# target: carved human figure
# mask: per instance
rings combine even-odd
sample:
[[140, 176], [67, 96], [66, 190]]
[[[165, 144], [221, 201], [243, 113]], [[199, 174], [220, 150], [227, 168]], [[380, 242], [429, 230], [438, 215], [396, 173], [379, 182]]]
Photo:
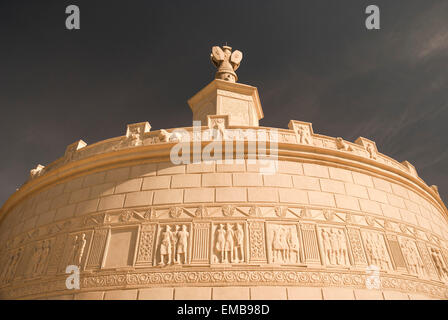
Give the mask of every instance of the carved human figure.
[[87, 242], [84, 233], [82, 233], [81, 236], [76, 235], [73, 242], [72, 252], [71, 263], [75, 265], [80, 265], [82, 261], [83, 255], [85, 249], [86, 243]]
[[182, 263], [181, 258], [183, 255], [183, 263], [186, 264], [187, 262], [188, 243], [189, 233], [187, 230], [187, 226], [186, 225], [182, 225], [182, 229], [181, 230], [177, 232], [177, 249], [176, 247], [177, 255], [177, 263], [180, 264]]
[[236, 240], [235, 246], [234, 248], [235, 252], [234, 256], [235, 258], [235, 262], [244, 261], [244, 234], [243, 227], [241, 224], [237, 224], [237, 229], [235, 234]]
[[321, 233], [324, 249], [327, 263], [329, 264], [333, 264], [334, 258], [333, 250], [332, 249], [330, 239], [330, 235], [326, 229], [322, 229]]
[[311, 144], [311, 137], [308, 128], [307, 128], [303, 126], [299, 126], [297, 129], [297, 133], [299, 138], [299, 143], [304, 144]]
[[234, 262], [234, 240], [235, 232], [233, 229], [233, 225], [232, 225], [228, 223], [226, 226], [226, 235], [225, 240], [226, 238], [225, 247], [225, 260], [228, 262]]
[[339, 246], [339, 257], [340, 259], [338, 264], [341, 265], [349, 265], [349, 258], [348, 254], [347, 243], [346, 238], [342, 230], [338, 230], [336, 233], [337, 235]]
[[367, 144], [366, 149], [369, 154], [369, 157], [372, 159], [376, 160], [377, 156], [376, 158], [376, 153], [372, 144], [368, 143], [370, 144]]
[[431, 253], [431, 257], [441, 278], [444, 282], [448, 280], [448, 269], [445, 263], [440, 251], [439, 250], [435, 248], [431, 248], [430, 253]]
[[33, 249], [33, 252], [30, 260], [29, 269], [29, 274], [32, 275], [36, 275], [38, 270], [40, 259], [42, 252], [42, 248], [41, 244], [38, 243]]
[[225, 125], [225, 119], [221, 118], [217, 118], [213, 120], [213, 129], [217, 130], [218, 135], [218, 139], [219, 138], [223, 140], [225, 139], [226, 130]]
[[277, 262], [281, 261], [282, 244], [281, 239], [281, 229], [279, 228], [277, 228], [273, 230], [273, 234], [272, 247], [273, 257], [272, 255], [273, 262]]
[[330, 244], [332, 252], [332, 258], [331, 264], [336, 265], [340, 265], [341, 263], [340, 248], [339, 237], [337, 233], [334, 229], [330, 229]]
[[292, 228], [289, 228], [287, 237], [288, 247], [289, 247], [288, 254], [288, 259], [290, 262], [294, 262], [292, 255], [293, 252], [295, 256], [295, 262], [298, 263], [300, 262], [299, 249], [299, 241], [297, 236], [297, 232]]
[[416, 275], [420, 275], [420, 276], [424, 275], [424, 267], [420, 257], [415, 246], [410, 242], [412, 241], [405, 241], [402, 245], [402, 250], [405, 257], [411, 273]]
[[[164, 232], [162, 232], [160, 248], [160, 265], [171, 264], [172, 262], [172, 251], [174, 239], [174, 236], [169, 225], [167, 225]], [[167, 260], [165, 264], [165, 261], [165, 257], [167, 257]]]
[[134, 127], [136, 128], [132, 128], [128, 138], [128, 144], [131, 146], [139, 146], [143, 145], [142, 130], [142, 128], [138, 127]]
[[340, 137], [337, 137], [336, 140], [336, 145], [338, 149], [338, 150], [349, 151], [353, 151], [353, 148], [348, 144]]
[[216, 249], [219, 254], [220, 254], [221, 258], [221, 263], [224, 263], [225, 261], [225, 256], [226, 236], [226, 232], [224, 229], [224, 228], [223, 224], [220, 224], [219, 227], [216, 232], [217, 232]]
[[11, 255], [8, 262], [4, 267], [2, 274], [0, 278], [2, 283], [3, 282], [8, 282], [12, 280], [14, 276], [18, 263], [22, 255], [23, 249], [19, 248], [15, 253], [11, 254]]
[[45, 271], [45, 268], [47, 260], [49, 256], [50, 250], [50, 242], [49, 240], [47, 241], [43, 241], [42, 243], [42, 247], [41, 252], [36, 269], [36, 273], [40, 275], [41, 274]]
[[380, 263], [381, 269], [386, 270], [390, 270], [393, 268], [392, 267], [387, 250], [384, 244], [384, 240], [380, 234], [376, 234], [376, 238], [377, 248], [378, 259]]

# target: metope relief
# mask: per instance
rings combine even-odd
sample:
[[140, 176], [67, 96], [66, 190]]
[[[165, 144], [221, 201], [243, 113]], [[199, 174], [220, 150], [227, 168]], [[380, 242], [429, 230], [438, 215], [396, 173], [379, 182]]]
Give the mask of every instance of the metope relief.
[[31, 257], [29, 261], [28, 266], [26, 273], [26, 277], [37, 277], [41, 275], [45, 272], [49, 257], [52, 243], [51, 244], [51, 239], [47, 239], [42, 241], [36, 242], [33, 247], [31, 253]]
[[421, 257], [416, 246], [415, 242], [409, 239], [404, 237], [399, 237], [399, 241], [401, 249], [405, 258], [406, 264], [407, 264], [409, 273], [416, 276], [423, 277], [427, 276], [425, 268]]
[[166, 225], [161, 225], [159, 229], [158, 241], [156, 259], [156, 265], [163, 266], [178, 264], [179, 265], [188, 264], [190, 256], [190, 238], [191, 224], [176, 224], [170, 225]]
[[222, 264], [241, 263], [246, 262], [246, 228], [244, 223], [235, 223], [223, 222], [214, 224], [213, 223], [212, 230], [213, 239], [212, 244], [212, 264]]
[[448, 282], [448, 269], [441, 252], [438, 248], [434, 247], [430, 247], [430, 253], [431, 259], [433, 262], [437, 272], [441, 280], [445, 282]]
[[377, 232], [363, 231], [362, 233], [368, 264], [376, 266], [381, 270], [385, 271], [389, 271], [393, 270], [393, 268], [389, 253], [383, 235]]
[[6, 261], [6, 264], [3, 264], [2, 267], [0, 277], [0, 284], [4, 284], [9, 282], [12, 281], [15, 275], [17, 268], [18, 265], [22, 257], [23, 253], [23, 248], [19, 248], [10, 253]]
[[325, 264], [328, 266], [336, 266], [347, 267], [351, 265], [349, 256], [349, 252], [347, 238], [344, 230], [340, 228], [323, 227], [319, 229], [319, 236]]
[[269, 223], [267, 226], [267, 236], [269, 260], [270, 263], [279, 264], [299, 264], [301, 261], [301, 248], [299, 240], [299, 231], [296, 224], [273, 224]]

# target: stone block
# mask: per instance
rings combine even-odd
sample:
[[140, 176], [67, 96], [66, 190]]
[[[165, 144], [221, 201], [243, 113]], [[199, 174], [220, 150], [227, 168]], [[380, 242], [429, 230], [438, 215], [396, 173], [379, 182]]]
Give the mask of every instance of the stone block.
[[395, 184], [391, 184], [392, 189], [393, 193], [400, 197], [404, 198], [405, 199], [409, 199], [409, 197], [408, 190], [405, 188], [399, 185]]
[[374, 177], [373, 178], [373, 183], [375, 188], [379, 190], [386, 191], [384, 192], [391, 193], [392, 191], [392, 190], [390, 182], [386, 181], [386, 180]]
[[63, 220], [74, 216], [75, 212], [76, 204], [73, 204], [57, 209], [54, 219], [56, 221]]
[[125, 193], [138, 191], [141, 189], [142, 183], [142, 178], [136, 178], [138, 179], [133, 179], [117, 183], [114, 193], [118, 194], [119, 193]]
[[292, 161], [278, 161], [278, 171], [281, 175], [282, 173], [286, 174], [301, 175], [303, 174], [303, 167], [301, 163]]
[[215, 300], [250, 300], [250, 289], [247, 287], [214, 287], [213, 290], [212, 295], [212, 299]]
[[278, 193], [276, 188], [258, 187], [250, 187], [252, 188], [248, 188], [248, 201], [253, 202], [278, 202]]
[[50, 207], [50, 209], [57, 209], [64, 206], [68, 204], [70, 196], [72, 196], [68, 193], [63, 193], [65, 194], [59, 194], [61, 195], [54, 197]]
[[155, 163], [146, 163], [148, 164], [144, 164], [131, 167], [130, 172], [130, 178], [144, 177], [151, 176], [155, 176], [157, 172], [157, 164]]
[[97, 173], [91, 174], [86, 176], [84, 179], [82, 186], [82, 187], [86, 187], [90, 186], [97, 185], [104, 183], [104, 181], [106, 173], [104, 172], [99, 172]]
[[157, 167], [157, 175], [167, 175], [184, 174], [185, 172], [185, 165], [175, 165], [170, 162], [166, 162], [162, 163], [159, 163]]
[[215, 172], [215, 168], [216, 166], [215, 162], [198, 162], [200, 163], [195, 163], [187, 164], [186, 168], [186, 172], [189, 173], [208, 173]]
[[229, 187], [225, 187], [223, 188], [216, 188], [216, 201], [219, 202], [246, 202], [247, 200], [247, 192], [245, 188]]
[[201, 185], [201, 175], [199, 174], [184, 174], [182, 175], [176, 175], [172, 176], [171, 188], [185, 188], [200, 187]]
[[297, 189], [279, 189], [279, 194], [280, 202], [287, 203], [289, 203], [308, 204], [308, 196], [306, 191]]
[[48, 224], [54, 220], [54, 215], [55, 217], [56, 210], [50, 210], [52, 211], [48, 211], [39, 215], [36, 222], [36, 227], [37, 227]]
[[304, 163], [303, 166], [304, 171], [304, 175], [309, 176], [323, 178], [329, 178], [329, 176], [328, 167], [320, 165], [309, 163]]
[[285, 287], [264, 286], [261, 286], [257, 287], [252, 287], [250, 288], [251, 292], [251, 300], [286, 300], [287, 298], [287, 292]]
[[115, 184], [113, 183], [105, 183], [100, 185], [92, 186], [91, 189], [90, 198], [94, 198], [101, 197], [113, 194], [115, 189]]
[[90, 200], [78, 203], [77, 206], [75, 213], [76, 216], [78, 216], [94, 212], [96, 212], [98, 207], [99, 199], [93, 199], [91, 200]]
[[389, 203], [393, 206], [404, 209], [406, 208], [405, 205], [403, 198], [397, 196], [392, 194], [387, 194], [388, 202]]
[[288, 287], [287, 290], [288, 296], [288, 300], [322, 300], [323, 298], [322, 293], [322, 289], [318, 287]]
[[202, 186], [206, 187], [231, 186], [232, 184], [232, 174], [230, 173], [205, 173], [207, 174], [202, 174]]
[[189, 189], [185, 189], [184, 194], [184, 201], [185, 203], [206, 202], [213, 202], [215, 198], [215, 193], [214, 188], [193, 188]]
[[69, 203], [75, 203], [83, 201], [89, 199], [90, 193], [91, 192], [90, 187], [86, 187], [88, 188], [79, 189], [75, 191], [72, 192], [71, 195], [69, 199]]
[[335, 196], [336, 204], [337, 207], [343, 209], [356, 210], [360, 210], [358, 199], [354, 197], [336, 194]]
[[153, 204], [155, 205], [162, 204], [173, 204], [182, 203], [183, 199], [183, 190], [181, 189], [173, 189], [171, 190], [156, 190], [154, 196]]
[[345, 194], [345, 189], [344, 184], [343, 182], [326, 179], [320, 179], [321, 190], [325, 192], [343, 194]]
[[235, 161], [233, 161], [233, 163], [226, 164], [225, 162], [221, 164], [218, 163], [216, 166], [216, 171], [219, 172], [242, 172], [246, 171], [246, 166], [244, 160], [242, 160], [241, 163], [239, 163]]
[[398, 208], [385, 204], [381, 204], [381, 208], [384, 215], [388, 217], [397, 219], [401, 219], [400, 212]]
[[362, 211], [364, 211], [370, 213], [378, 214], [382, 214], [382, 212], [381, 207], [379, 203], [374, 201], [362, 199], [359, 199], [360, 206]]
[[372, 289], [371, 290], [367, 289], [355, 289], [354, 292], [356, 301], [357, 300], [384, 300], [384, 298], [382, 293], [380, 290], [376, 290]]
[[130, 168], [129, 167], [125, 167], [123, 168], [118, 168], [106, 171], [106, 174], [104, 182], [112, 182], [125, 180], [129, 178], [130, 170]]
[[270, 187], [280, 187], [291, 188], [292, 186], [292, 179], [290, 175], [284, 174], [275, 174], [269, 175], [271, 174], [265, 174], [264, 176], [263, 174], [264, 185]]
[[293, 181], [294, 187], [299, 189], [308, 190], [320, 191], [320, 185], [319, 180], [320, 179], [311, 177], [303, 176], [293, 176]]
[[369, 199], [375, 201], [387, 204], [388, 202], [386, 193], [382, 191], [371, 188], [367, 188], [369, 196]]
[[142, 190], [151, 190], [162, 189], [166, 189], [170, 188], [171, 180], [171, 176], [155, 176], [153, 177], [148, 177], [144, 178], [142, 188]]
[[212, 288], [208, 287], [176, 287], [174, 290], [174, 300], [211, 300], [211, 296]]
[[319, 192], [315, 191], [308, 191], [308, 196], [310, 204], [317, 205], [329, 206], [334, 207], [335, 205], [334, 195], [330, 193]]
[[263, 184], [263, 175], [259, 173], [237, 173], [233, 174], [233, 185], [236, 186], [262, 186]]
[[345, 187], [346, 193], [347, 195], [359, 198], [369, 199], [367, 191], [367, 188], [364, 186], [354, 184], [350, 183], [345, 183]]
[[121, 195], [112, 195], [101, 198], [99, 204], [98, 209], [99, 211], [104, 210], [122, 208], [124, 203], [125, 195], [123, 194], [119, 194]]
[[354, 289], [348, 288], [327, 287], [322, 289], [323, 295], [323, 299], [326, 300], [354, 300], [355, 298], [353, 290]]
[[351, 183], [353, 182], [352, 173], [351, 171], [339, 168], [329, 167], [329, 172], [331, 180], [332, 179], [341, 181]]
[[138, 295], [138, 300], [173, 300], [174, 294], [174, 288], [148, 288], [146, 289], [140, 289]]
[[125, 202], [124, 207], [144, 206], [152, 204], [153, 192], [151, 191], [138, 191], [140, 192], [135, 192], [126, 194]]
[[354, 183], [360, 185], [369, 187], [373, 187], [373, 185], [372, 178], [369, 176], [365, 174], [357, 172], [352, 172], [353, 179]]
[[102, 291], [96, 291], [94, 292], [86, 292], [78, 293], [74, 295], [74, 300], [103, 300], [104, 294], [104, 292]]
[[138, 291], [135, 289], [133, 290], [116, 290], [106, 291], [104, 295], [104, 300], [136, 300]]
[[409, 296], [406, 294], [401, 292], [395, 291], [383, 291], [383, 295], [385, 300], [409, 300]]

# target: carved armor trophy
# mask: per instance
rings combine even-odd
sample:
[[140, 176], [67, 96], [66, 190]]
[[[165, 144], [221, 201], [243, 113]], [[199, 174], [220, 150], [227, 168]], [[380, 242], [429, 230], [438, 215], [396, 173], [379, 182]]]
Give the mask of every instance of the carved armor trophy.
[[212, 47], [211, 60], [212, 62], [218, 69], [215, 76], [215, 79], [219, 79], [235, 83], [238, 79], [238, 78], [235, 72], [238, 68], [242, 59], [243, 55], [241, 51], [237, 50], [231, 51], [232, 48], [228, 46], [223, 46], [222, 49], [218, 46]]

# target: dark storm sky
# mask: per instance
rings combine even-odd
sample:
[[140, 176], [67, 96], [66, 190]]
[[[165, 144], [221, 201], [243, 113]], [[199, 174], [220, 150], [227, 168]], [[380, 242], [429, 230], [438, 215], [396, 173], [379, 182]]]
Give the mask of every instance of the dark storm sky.
[[[46, 165], [62, 155], [67, 145], [80, 138], [89, 143], [124, 134], [127, 123], [149, 121], [154, 129], [191, 126], [191, 112], [186, 101], [213, 79], [215, 70], [209, 60], [211, 46], [226, 43], [244, 52], [244, 59], [238, 73], [240, 82], [258, 87], [265, 115], [260, 125], [286, 128], [290, 119], [312, 122], [316, 133], [341, 137], [352, 141], [360, 136], [375, 140], [380, 151], [400, 161], [407, 160], [415, 165], [420, 175], [429, 185], [437, 184], [445, 201], [448, 194], [448, 144], [446, 131], [448, 120], [448, 1], [417, 0], [265, 1], [232, 0], [218, 1], [148, 1], [43, 1], [1, 0], [0, 5], [0, 151], [0, 205], [28, 178], [30, 169], [40, 163]], [[381, 31], [367, 31], [364, 24], [366, 16], [364, 10], [369, 3], [379, 5], [381, 12]], [[65, 30], [65, 7], [70, 4], [79, 5], [81, 13], [81, 29], [76, 31]]]

